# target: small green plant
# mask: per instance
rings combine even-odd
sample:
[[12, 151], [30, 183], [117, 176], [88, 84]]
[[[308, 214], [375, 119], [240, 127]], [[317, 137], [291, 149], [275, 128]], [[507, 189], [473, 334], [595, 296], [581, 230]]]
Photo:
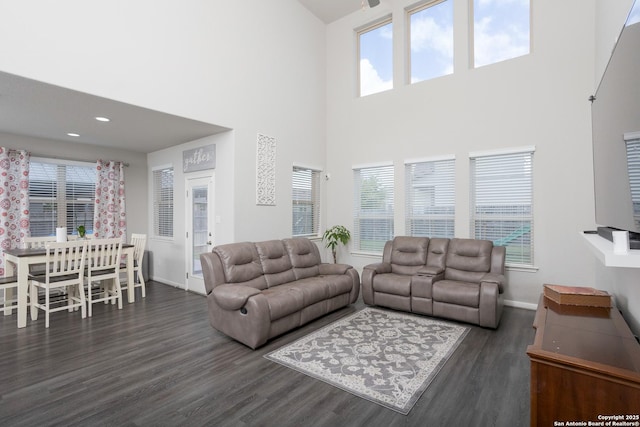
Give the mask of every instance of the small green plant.
[[76, 229], [80, 238], [84, 238], [86, 234], [86, 231], [85, 226], [81, 225], [76, 228]]
[[325, 231], [323, 235], [322, 240], [326, 242], [326, 247], [331, 249], [333, 257], [334, 263], [337, 263], [337, 247], [339, 243], [346, 245], [350, 239], [351, 236], [349, 230], [343, 226], [339, 225], [335, 225]]

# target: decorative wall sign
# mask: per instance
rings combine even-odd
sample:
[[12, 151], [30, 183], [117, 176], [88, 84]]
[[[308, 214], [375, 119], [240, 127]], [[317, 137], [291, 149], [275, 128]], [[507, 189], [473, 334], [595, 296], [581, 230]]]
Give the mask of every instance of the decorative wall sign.
[[205, 170], [208, 169], [215, 169], [216, 163], [216, 148], [215, 144], [209, 145], [183, 151], [183, 173]]
[[257, 134], [256, 185], [256, 204], [261, 205], [276, 206], [275, 195], [275, 178], [276, 146], [276, 142], [275, 138], [260, 134]]

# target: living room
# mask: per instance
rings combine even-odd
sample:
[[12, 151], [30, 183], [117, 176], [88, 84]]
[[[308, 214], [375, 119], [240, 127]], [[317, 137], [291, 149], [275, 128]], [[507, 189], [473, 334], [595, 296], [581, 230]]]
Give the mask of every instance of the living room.
[[[326, 24], [297, 1], [244, 2], [191, 0], [184, 2], [113, 2], [108, 6], [74, 0], [66, 4], [3, 2], [0, 32], [0, 71], [118, 101], [224, 127], [230, 130], [157, 151], [145, 152], [80, 144], [62, 136], [46, 139], [0, 132], [2, 146], [27, 149], [41, 157], [54, 156], [74, 160], [102, 157], [126, 161], [129, 231], [147, 231], [153, 281], [185, 288], [185, 200], [175, 198], [174, 239], [159, 239], [152, 236], [151, 184], [154, 168], [174, 164], [175, 194], [183, 194], [186, 177], [180, 164], [184, 150], [216, 144], [214, 244], [284, 238], [291, 235], [291, 166], [310, 165], [331, 176], [322, 182], [322, 227], [353, 224], [353, 166], [391, 162], [395, 171], [395, 235], [404, 235], [403, 163], [408, 159], [456, 156], [456, 236], [469, 238], [469, 154], [534, 146], [534, 254], [531, 268], [508, 269], [507, 305], [534, 310], [544, 283], [590, 286], [610, 291], [634, 333], [640, 334], [640, 294], [637, 269], [607, 268], [595, 258], [580, 233], [595, 228], [590, 102], [632, 1], [531, 1], [531, 54], [479, 68], [469, 66], [468, 1], [454, 2], [454, 71], [451, 75], [415, 84], [404, 83], [403, 11], [410, 1], [382, 1], [379, 7], [360, 10]], [[358, 98], [355, 30], [392, 13], [396, 48], [393, 90]], [[275, 206], [256, 205], [256, 135], [268, 135], [276, 140]], [[339, 252], [340, 260], [359, 269], [378, 258], [347, 250]]]

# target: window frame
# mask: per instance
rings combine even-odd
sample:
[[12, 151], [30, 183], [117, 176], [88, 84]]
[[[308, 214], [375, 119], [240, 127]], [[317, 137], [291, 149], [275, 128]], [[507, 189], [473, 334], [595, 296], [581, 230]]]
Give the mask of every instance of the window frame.
[[[165, 165], [152, 168], [152, 181], [153, 187], [152, 191], [153, 219], [153, 234], [154, 238], [164, 240], [173, 240], [175, 236], [175, 171], [173, 165]], [[167, 177], [170, 172], [171, 178], [171, 185], [169, 190], [171, 195], [162, 193], [162, 180]], [[167, 227], [167, 232], [161, 233], [162, 227]]]
[[[455, 237], [456, 173], [456, 160], [455, 155], [429, 158], [405, 160], [405, 233], [410, 236], [419, 236], [449, 238]], [[437, 198], [443, 201], [450, 200], [449, 204], [442, 203], [430, 205], [426, 199], [420, 197], [420, 192], [415, 191], [419, 182], [415, 178], [415, 169], [421, 165], [433, 167], [434, 173], [424, 184], [430, 184], [433, 189], [433, 200], [435, 204]], [[416, 233], [415, 221], [425, 221], [430, 224], [426, 233]], [[434, 232], [431, 222], [444, 221], [451, 224], [451, 228], [447, 226], [441, 227], [435, 225], [435, 229], [450, 230], [448, 233]], [[414, 213], [419, 206], [435, 208], [432, 213], [425, 212], [419, 215]], [[436, 213], [438, 205], [443, 209], [443, 213]], [[448, 208], [452, 212], [447, 212]]]
[[[321, 181], [322, 169], [294, 164], [292, 170], [292, 236], [295, 237], [320, 238], [321, 209]], [[311, 210], [311, 233], [296, 234], [294, 224], [296, 220], [296, 207], [301, 206], [310, 206]], [[309, 182], [310, 188], [303, 188], [311, 193], [309, 198], [296, 198], [296, 183], [303, 184], [307, 184], [296, 179], [295, 172], [309, 172]]]
[[[96, 163], [41, 157], [32, 157], [30, 161], [29, 182], [30, 223], [29, 232], [31, 236], [36, 237], [55, 236], [56, 227], [67, 227], [67, 234], [74, 234], [78, 225], [84, 225], [89, 233], [94, 227], [95, 197], [95, 189], [97, 180]], [[42, 164], [55, 166], [56, 179], [49, 182], [55, 186], [54, 195], [50, 197], [42, 196], [42, 192], [45, 188], [41, 188], [38, 195], [31, 194], [37, 189], [31, 187], [35, 183], [33, 164]], [[33, 227], [39, 223], [46, 223], [46, 217], [41, 221], [34, 220], [34, 205], [51, 203], [55, 212], [55, 218], [50, 218], [49, 222], [54, 222], [50, 234], [33, 233]], [[67, 181], [67, 167], [82, 168], [87, 169], [87, 173], [93, 174], [93, 182], [88, 185], [91, 191], [73, 191], [72, 181]], [[86, 213], [84, 221], [79, 221], [69, 217], [78, 211], [75, 206], [87, 206]], [[85, 192], [87, 198], [79, 197], [70, 200], [71, 195], [81, 196]], [[75, 207], [70, 209], [70, 205]]]
[[[360, 165], [352, 167], [354, 180], [353, 225], [352, 239], [353, 245], [353, 251], [357, 253], [378, 255], [382, 254], [385, 242], [393, 238], [394, 234], [395, 194], [395, 170], [392, 162], [386, 162], [372, 165]], [[381, 173], [375, 177], [383, 179], [381, 185], [385, 185], [387, 189], [392, 191], [390, 193], [384, 194], [385, 212], [372, 213], [366, 214], [362, 206], [362, 185], [369, 176], [363, 178], [362, 171], [367, 171], [367, 174], [374, 174], [376, 170]], [[363, 248], [362, 242], [363, 232], [363, 228], [361, 224], [362, 220], [379, 221], [388, 222], [389, 233], [381, 239], [372, 239], [372, 242], [378, 243]], [[370, 233], [376, 237], [376, 232], [369, 228], [364, 228], [364, 231]]]
[[[406, 24], [406, 83], [410, 85], [427, 81], [454, 74], [455, 70], [455, 7], [454, 0], [431, 0], [419, 3], [407, 8], [405, 12], [407, 16], [405, 20]], [[413, 62], [412, 23], [412, 16], [428, 9], [449, 1], [451, 2], [452, 11], [451, 28], [451, 42], [452, 46], [451, 57], [451, 72], [414, 81], [413, 78]]]
[[[535, 239], [534, 192], [534, 160], [535, 146], [485, 152], [470, 153], [470, 195], [470, 211], [469, 215], [470, 225], [470, 237], [477, 239], [493, 240], [496, 245], [505, 246], [507, 250], [505, 266], [517, 269], [536, 269], [534, 262], [535, 258], [534, 243]], [[486, 173], [483, 178], [489, 180], [501, 175], [498, 173], [508, 171], [507, 166], [522, 161], [524, 165], [529, 161], [529, 168], [523, 166], [523, 177], [527, 175], [528, 170], [529, 179], [523, 184], [517, 187], [517, 191], [513, 190], [517, 181], [514, 177], [520, 176], [517, 167], [508, 181], [511, 194], [505, 191], [499, 193], [498, 189], [508, 188], [501, 184], [502, 180], [495, 180], [491, 189], [483, 194], [492, 194], [493, 198], [498, 197], [511, 200], [518, 199], [528, 201], [528, 203], [519, 203], [523, 208], [522, 214], [509, 214], [509, 205], [517, 205], [511, 201], [508, 205], [503, 205], [503, 209], [488, 210], [483, 214], [479, 214], [477, 209], [478, 179], [478, 166], [477, 162], [480, 158], [484, 162], [483, 169]], [[476, 224], [481, 221], [488, 222], [529, 222], [529, 230], [520, 235], [521, 230], [512, 231], [508, 234], [497, 239], [492, 239], [484, 233], [479, 233]], [[530, 243], [517, 245], [500, 244], [500, 240], [513, 236], [513, 240], [525, 241], [526, 234]], [[522, 253], [517, 263], [518, 256], [512, 254], [518, 252], [519, 247]], [[525, 213], [527, 205], [529, 213]], [[509, 158], [515, 159], [509, 163]], [[484, 185], [485, 190], [490, 186]], [[525, 194], [528, 189], [529, 195]], [[529, 256], [525, 257], [526, 252]]]

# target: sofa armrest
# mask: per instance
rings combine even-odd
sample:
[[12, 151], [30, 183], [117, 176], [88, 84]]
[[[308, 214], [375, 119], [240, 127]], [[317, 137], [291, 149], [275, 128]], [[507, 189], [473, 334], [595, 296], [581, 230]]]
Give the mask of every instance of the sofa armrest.
[[245, 306], [249, 298], [262, 292], [258, 289], [247, 286], [231, 284], [224, 284], [213, 289], [212, 293], [215, 300], [220, 307], [227, 310], [238, 310]]
[[339, 275], [346, 274], [347, 270], [353, 267], [349, 265], [345, 264], [341, 264], [321, 263], [319, 266], [319, 275]]
[[381, 262], [380, 263], [376, 263], [367, 265], [363, 267], [363, 270], [372, 270], [372, 273], [377, 274], [387, 273], [391, 273], [392, 269], [391, 268], [391, 263]]
[[502, 274], [492, 273], [488, 273], [482, 277], [481, 283], [483, 282], [494, 283], [498, 285], [499, 292], [501, 295], [504, 291], [505, 276]]
[[441, 274], [445, 271], [443, 267], [435, 266], [424, 266], [415, 274], [422, 276], [436, 276]]

